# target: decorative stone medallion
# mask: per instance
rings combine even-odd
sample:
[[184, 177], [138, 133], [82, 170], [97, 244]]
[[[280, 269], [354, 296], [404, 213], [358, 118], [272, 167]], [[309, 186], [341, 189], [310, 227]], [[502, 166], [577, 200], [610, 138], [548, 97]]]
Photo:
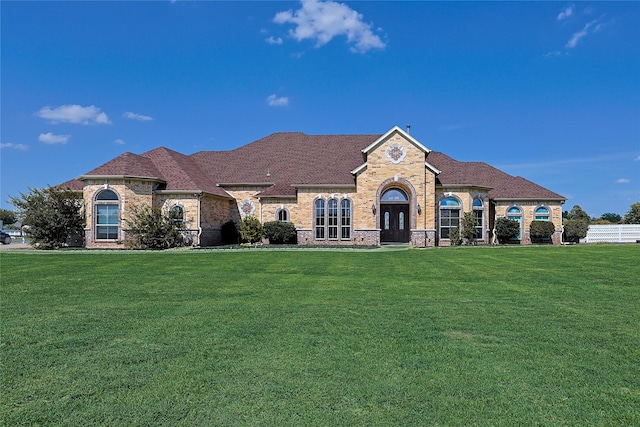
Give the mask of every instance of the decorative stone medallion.
[[397, 143], [392, 143], [387, 149], [385, 153], [387, 158], [390, 162], [394, 164], [398, 164], [403, 161], [406, 156], [406, 150], [401, 144]]
[[251, 215], [255, 212], [255, 205], [253, 201], [249, 199], [245, 199], [240, 202], [240, 203], [238, 207], [240, 213], [243, 217]]

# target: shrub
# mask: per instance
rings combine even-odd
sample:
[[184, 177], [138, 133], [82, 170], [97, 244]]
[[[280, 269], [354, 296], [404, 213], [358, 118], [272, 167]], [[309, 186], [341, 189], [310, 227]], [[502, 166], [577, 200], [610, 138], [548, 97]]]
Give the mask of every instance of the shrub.
[[133, 249], [151, 249], [156, 250], [184, 246], [189, 243], [189, 239], [186, 238], [179, 229], [171, 213], [164, 213], [160, 208], [147, 206], [133, 206], [131, 209], [130, 218], [124, 220], [127, 225], [125, 245]]
[[450, 229], [449, 236], [450, 241], [452, 246], [458, 246], [462, 244], [462, 239], [461, 235], [460, 228], [456, 227]]
[[269, 243], [274, 244], [279, 244], [296, 243], [297, 233], [294, 223], [282, 221], [271, 221], [269, 222], [265, 222], [263, 226], [265, 237], [269, 239]]
[[510, 240], [516, 238], [520, 233], [520, 225], [518, 221], [502, 217], [497, 219], [495, 225], [495, 232], [498, 239], [499, 243], [505, 243]]
[[465, 212], [462, 219], [462, 224], [460, 232], [460, 237], [466, 240], [467, 245], [475, 245], [477, 232], [476, 228], [477, 222], [476, 218], [473, 212]]
[[254, 243], [260, 241], [263, 236], [263, 229], [262, 225], [258, 219], [252, 216], [245, 216], [242, 220], [240, 227], [240, 233], [243, 241], [250, 243]]
[[228, 245], [231, 244], [235, 244], [239, 243], [240, 236], [239, 227], [234, 221], [230, 220], [222, 225], [221, 230], [221, 236], [222, 244]]
[[555, 227], [553, 223], [549, 221], [543, 221], [535, 220], [531, 222], [530, 229], [530, 235], [532, 242], [541, 242], [550, 241], [551, 237], [555, 231]]
[[41, 189], [30, 189], [29, 193], [20, 195], [20, 197], [11, 197], [10, 202], [17, 207], [18, 215], [23, 221], [26, 233], [30, 238], [33, 246], [39, 249], [55, 249], [68, 246], [70, 240], [75, 240], [79, 235], [81, 243], [85, 221], [84, 216], [82, 194], [71, 190], [52, 187]]
[[586, 237], [589, 225], [589, 223], [582, 219], [569, 219], [564, 222], [564, 241], [578, 243], [580, 239]]

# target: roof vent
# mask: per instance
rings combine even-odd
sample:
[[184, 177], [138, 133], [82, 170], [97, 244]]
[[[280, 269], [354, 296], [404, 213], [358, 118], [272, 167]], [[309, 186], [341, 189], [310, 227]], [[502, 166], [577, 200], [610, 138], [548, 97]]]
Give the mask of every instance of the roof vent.
[[406, 125], [407, 133], [408, 134], [410, 135], [411, 126], [412, 125], [408, 124]]

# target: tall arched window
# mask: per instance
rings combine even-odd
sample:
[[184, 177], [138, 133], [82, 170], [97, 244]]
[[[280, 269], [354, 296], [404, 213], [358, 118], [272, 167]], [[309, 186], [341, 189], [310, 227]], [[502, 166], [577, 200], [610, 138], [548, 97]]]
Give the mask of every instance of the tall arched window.
[[171, 218], [174, 223], [177, 227], [182, 228], [184, 225], [184, 210], [182, 206], [176, 205], [171, 208], [170, 213]]
[[317, 199], [314, 203], [315, 227], [315, 239], [325, 239], [325, 201], [322, 199]]
[[440, 237], [443, 239], [448, 239], [453, 228], [459, 227], [460, 219], [460, 204], [459, 200], [453, 197], [447, 197], [440, 202]]
[[330, 199], [328, 202], [328, 239], [338, 239], [338, 201], [335, 199]]
[[549, 221], [550, 216], [550, 212], [549, 211], [546, 207], [542, 206], [543, 207], [539, 207], [535, 210], [534, 219], [540, 221]]
[[119, 196], [112, 190], [106, 189], [99, 192], [95, 198], [95, 240], [117, 240], [119, 236]]
[[332, 198], [325, 202], [323, 198], [319, 198], [314, 201], [314, 232], [316, 240], [322, 240], [326, 239], [335, 240], [351, 240], [352, 211], [351, 202], [348, 198], [340, 200]]
[[519, 208], [514, 206], [514, 207], [509, 208], [507, 211], [507, 218], [511, 220], [517, 221], [519, 224], [519, 231], [520, 229], [518, 236], [514, 239], [520, 240], [522, 237], [522, 212]]
[[483, 239], [483, 232], [484, 228], [483, 224], [484, 216], [484, 205], [481, 199], [475, 198], [473, 201], [473, 211], [476, 224], [475, 228], [476, 230], [476, 239]]
[[350, 239], [351, 224], [351, 202], [347, 199], [343, 199], [341, 202], [341, 238], [346, 240]]

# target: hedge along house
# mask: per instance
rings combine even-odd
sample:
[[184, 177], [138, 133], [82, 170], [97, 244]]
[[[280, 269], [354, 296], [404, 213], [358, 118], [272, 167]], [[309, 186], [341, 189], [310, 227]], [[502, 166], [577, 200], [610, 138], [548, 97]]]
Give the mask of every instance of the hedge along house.
[[489, 243], [496, 218], [507, 217], [520, 222], [521, 232], [518, 241], [524, 244], [530, 243], [528, 232], [531, 220], [551, 221], [556, 226], [552, 241], [560, 244], [564, 197], [523, 178], [509, 175], [485, 163], [456, 161], [442, 153], [432, 151], [396, 125], [383, 135], [309, 135], [294, 132], [276, 133], [231, 151], [203, 151], [187, 156], [160, 146], [140, 155], [125, 153], [80, 177], [71, 186], [82, 189], [86, 206], [86, 246], [91, 247], [118, 247], [126, 237], [126, 221], [134, 205], [156, 206], [171, 213], [182, 228], [192, 234], [194, 245], [207, 246], [220, 244], [222, 224], [231, 220], [237, 223], [246, 215], [256, 216], [262, 223], [275, 220], [290, 221], [296, 226], [299, 245], [378, 245], [386, 243], [408, 243], [417, 247], [450, 245], [449, 234], [454, 227], [459, 227], [464, 212], [473, 212], [477, 220], [477, 238], [480, 243]]

